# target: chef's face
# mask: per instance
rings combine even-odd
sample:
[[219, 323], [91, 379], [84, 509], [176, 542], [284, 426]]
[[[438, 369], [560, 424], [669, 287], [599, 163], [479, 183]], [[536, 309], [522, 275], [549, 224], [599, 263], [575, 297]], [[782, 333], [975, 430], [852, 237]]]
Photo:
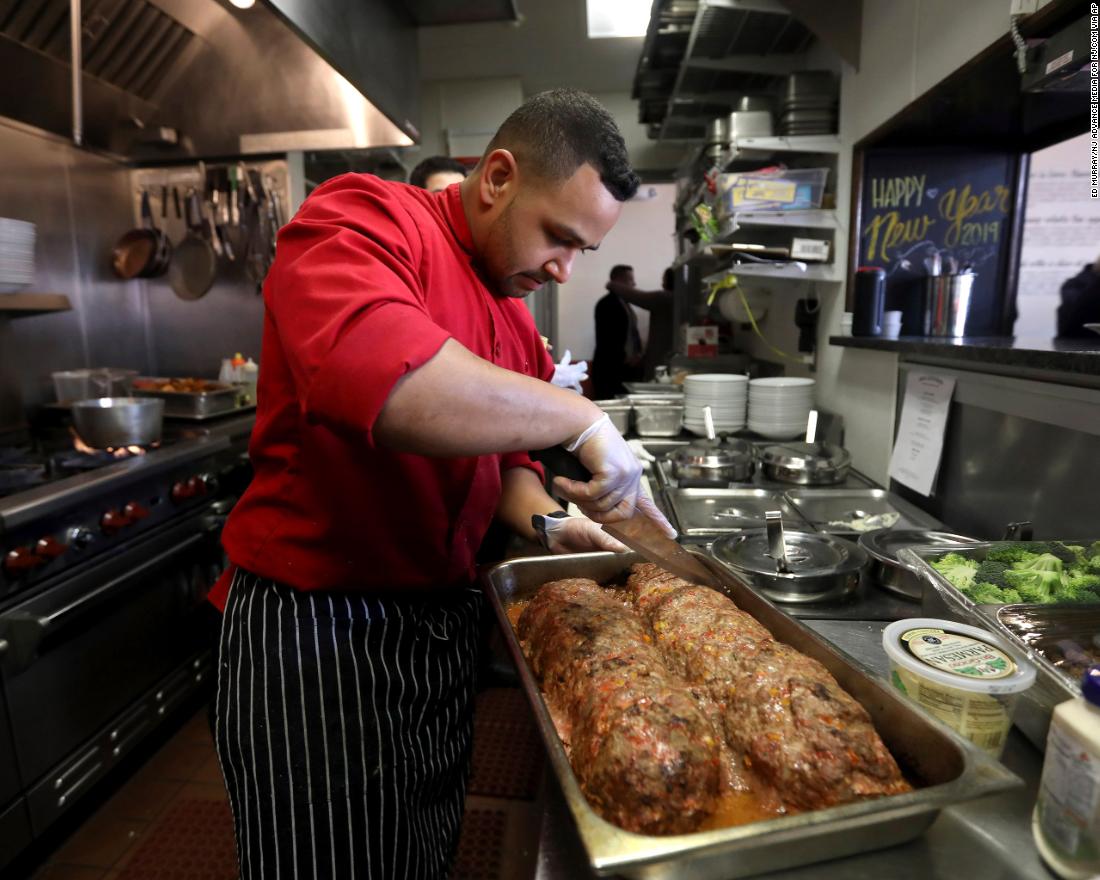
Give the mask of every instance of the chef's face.
[[[525, 297], [550, 279], [564, 284], [570, 276], [574, 260], [579, 254], [596, 249], [621, 214], [621, 205], [602, 183], [594, 167], [584, 163], [565, 181], [545, 181], [516, 174], [496, 181], [506, 188], [511, 187], [510, 198], [502, 198], [489, 225], [480, 255], [482, 270], [498, 294], [513, 297]], [[490, 177], [487, 183], [492, 187], [495, 181]]]

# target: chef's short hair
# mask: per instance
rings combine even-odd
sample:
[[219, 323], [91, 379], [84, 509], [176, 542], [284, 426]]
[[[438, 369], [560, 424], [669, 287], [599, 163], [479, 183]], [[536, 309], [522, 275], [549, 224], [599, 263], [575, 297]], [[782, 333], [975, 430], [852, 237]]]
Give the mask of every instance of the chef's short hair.
[[534, 95], [513, 112], [499, 128], [486, 150], [485, 156], [497, 149], [507, 149], [515, 156], [518, 164], [538, 177], [549, 180], [563, 180], [571, 177], [582, 164], [589, 163], [597, 170], [604, 185], [617, 200], [625, 201], [635, 194], [640, 181], [630, 164], [623, 137], [610, 113], [591, 95], [574, 89], [555, 89]]
[[621, 264], [613, 266], [610, 272], [610, 280], [617, 280], [629, 273], [633, 273], [633, 267], [629, 265]]

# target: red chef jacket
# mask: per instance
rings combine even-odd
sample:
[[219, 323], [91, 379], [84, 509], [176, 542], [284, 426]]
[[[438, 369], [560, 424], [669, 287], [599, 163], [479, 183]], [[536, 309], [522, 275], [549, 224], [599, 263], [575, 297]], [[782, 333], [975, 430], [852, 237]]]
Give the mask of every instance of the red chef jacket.
[[[371, 429], [396, 380], [429, 360], [449, 337], [499, 366], [549, 381], [554, 368], [523, 301], [491, 294], [472, 267], [472, 239], [456, 184], [437, 194], [363, 174], [346, 174], [320, 186], [279, 234], [277, 256], [264, 286], [265, 319], [256, 424], [249, 448], [255, 478], [227, 521], [222, 540], [233, 565], [303, 590], [421, 590], [469, 582], [474, 575], [475, 554], [499, 503], [502, 470], [518, 466], [537, 468], [523, 452], [459, 458], [434, 458], [392, 451], [376, 444]], [[223, 608], [231, 574], [227, 571], [210, 596]]]

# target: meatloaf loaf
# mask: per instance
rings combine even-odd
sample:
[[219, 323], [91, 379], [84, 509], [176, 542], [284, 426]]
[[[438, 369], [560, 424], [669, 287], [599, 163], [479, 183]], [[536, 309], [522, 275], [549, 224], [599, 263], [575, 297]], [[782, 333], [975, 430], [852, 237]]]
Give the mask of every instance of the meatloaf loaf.
[[714, 810], [719, 788], [721, 736], [698, 706], [684, 682], [670, 672], [636, 612], [619, 596], [588, 579], [568, 579], [543, 584], [520, 616], [517, 629], [525, 655], [547, 701], [581, 787], [590, 803], [605, 819], [628, 830], [648, 834], [680, 833], [693, 830]]
[[813, 809], [910, 790], [894, 760], [875, 731], [865, 709], [848, 695], [821, 664], [776, 640], [759, 622], [741, 610], [727, 597], [710, 588], [693, 585], [649, 563], [635, 565], [627, 583], [636, 607], [652, 628], [660, 653], [672, 670], [693, 685], [704, 688], [719, 707], [725, 734], [732, 748], [742, 751], [751, 767], [776, 789], [785, 803], [798, 808]]

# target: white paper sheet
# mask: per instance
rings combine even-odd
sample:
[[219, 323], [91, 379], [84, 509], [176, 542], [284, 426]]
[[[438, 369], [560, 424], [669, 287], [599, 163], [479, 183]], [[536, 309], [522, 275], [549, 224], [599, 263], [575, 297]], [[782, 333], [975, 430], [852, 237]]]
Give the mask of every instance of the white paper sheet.
[[909, 372], [898, 430], [888, 472], [892, 478], [923, 495], [931, 495], [941, 459], [949, 407], [956, 379], [938, 375]]

